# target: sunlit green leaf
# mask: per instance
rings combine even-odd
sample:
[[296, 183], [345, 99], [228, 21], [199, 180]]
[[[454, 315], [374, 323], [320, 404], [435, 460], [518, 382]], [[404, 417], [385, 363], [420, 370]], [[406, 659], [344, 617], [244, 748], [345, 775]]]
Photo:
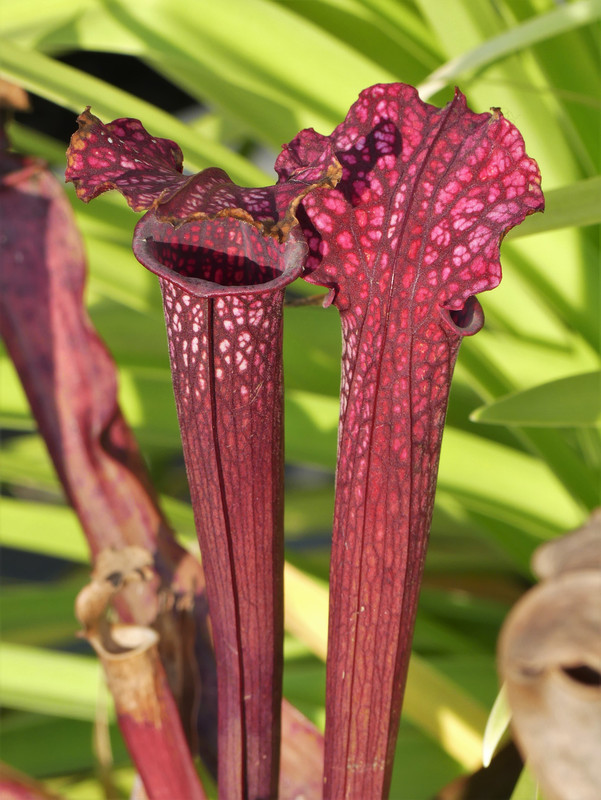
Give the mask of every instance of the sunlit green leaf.
[[438, 484], [442, 490], [458, 493], [463, 497], [490, 503], [492, 515], [495, 506], [501, 514], [504, 506], [515, 512], [519, 510], [526, 516], [533, 516], [546, 521], [554, 527], [558, 524], [568, 529], [579, 522], [581, 517], [580, 509], [551, 473], [540, 461], [533, 457], [469, 434], [449, 428], [444, 433]]
[[73, 20], [94, 4], [95, 0], [53, 0], [49, 3], [42, 0], [22, 0], [17, 4], [4, 2], [0, 19], [0, 29], [1, 35], [9, 36], [16, 40], [24, 40], [28, 43]]
[[[42, 715], [36, 713], [11, 711], [4, 712], [0, 735], [0, 748], [3, 760], [33, 777], [44, 780], [44, 784], [66, 800], [105, 800], [106, 794], [96, 790], [101, 788], [97, 781], [90, 787], [90, 780], [94, 778], [98, 760], [92, 750], [93, 721]], [[128, 764], [129, 760], [116, 724], [112, 723], [109, 727], [112, 755], [115, 765]], [[78, 790], [81, 785], [94, 790], [82, 795]]]
[[[95, 657], [80, 656], [3, 642], [0, 646], [0, 703], [4, 706], [76, 719], [94, 720], [99, 696], [102, 691], [107, 701], [100, 664]], [[110, 709], [111, 717], [115, 713]]]
[[601, 7], [596, 0], [579, 0], [528, 20], [507, 31], [489, 39], [483, 44], [453, 59], [434, 71], [419, 88], [421, 96], [426, 100], [446, 85], [452, 85], [461, 76], [471, 71], [488, 65], [508, 55], [542, 41], [595, 21], [601, 16]]
[[511, 712], [508, 703], [504, 685], [499, 692], [489, 716], [486, 726], [483, 739], [483, 766], [488, 767], [493, 757], [508, 728], [511, 717]]
[[564, 187], [552, 190], [545, 194], [545, 210], [544, 214], [533, 215], [526, 219], [524, 223], [510, 231], [507, 238], [514, 239], [561, 228], [586, 226], [601, 223], [601, 177], [597, 177], [577, 182]]
[[[545, 182], [545, 188], [564, 185], [572, 181], [578, 168], [573, 144], [567, 142], [561, 126], [557, 122], [558, 117], [566, 114], [552, 95], [541, 93], [538, 87], [545, 84], [545, 76], [528, 51], [521, 50], [487, 66], [482, 74], [470, 81], [467, 86], [461, 85], [467, 92], [471, 105], [475, 110], [486, 111], [493, 106], [498, 107], [517, 124], [526, 142], [529, 154], [538, 160]], [[442, 43], [449, 60], [486, 46], [488, 42], [508, 32], [507, 9], [503, 15], [493, 4], [464, 2], [450, 4], [444, 0], [417, 0], [417, 5]], [[571, 124], [566, 117], [565, 124]]]
[[527, 764], [523, 770], [511, 796], [510, 800], [544, 800], [538, 788], [538, 781]]
[[[168, 66], [188, 70], [189, 78], [197, 86], [187, 85], [188, 90], [246, 123], [257, 135], [267, 135], [276, 147], [296, 133], [299, 128], [310, 126], [321, 128], [325, 134], [344, 117], [347, 108], [361, 89], [370, 84], [391, 80], [393, 76], [369, 61], [362, 53], [346, 49], [328, 31], [309, 24], [293, 12], [293, 8], [261, 0], [231, 0], [225, 5], [204, 0], [192, 5], [171, 3], [161, 0], [143, 6], [119, 1], [111, 4], [111, 13], [127, 30], [134, 31], [145, 47], [145, 54], [152, 60], [162, 60]], [[307, 57], [307, 53], [320, 53], [319, 62]]]
[[25, 502], [3, 497], [1, 506], [2, 522], [0, 529], [0, 541], [3, 546], [36, 552], [84, 563], [89, 563], [89, 550], [75, 514], [69, 507], [45, 503]]
[[492, 424], [544, 427], [548, 426], [567, 427], [593, 426], [601, 424], [601, 372], [591, 372], [561, 379], [504, 397], [473, 412], [471, 419], [476, 422]]
[[192, 169], [199, 169], [216, 164], [228, 171], [233, 180], [252, 185], [263, 185], [267, 180], [264, 174], [246, 160], [216, 143], [201, 139], [175, 118], [154, 106], [81, 71], [36, 52], [27, 51], [7, 40], [2, 40], [2, 61], [0, 65], [0, 75], [56, 103], [79, 113], [88, 105], [93, 105], [92, 111], [106, 121], [125, 116], [143, 119], [145, 127], [156, 136], [175, 139], [185, 152], [187, 166]]
[[82, 577], [65, 581], [16, 583], [4, 586], [0, 605], [2, 620], [3, 639], [17, 644], [41, 646], [49, 646], [72, 641], [78, 625], [74, 615], [74, 601], [77, 594], [88, 579], [84, 570]]

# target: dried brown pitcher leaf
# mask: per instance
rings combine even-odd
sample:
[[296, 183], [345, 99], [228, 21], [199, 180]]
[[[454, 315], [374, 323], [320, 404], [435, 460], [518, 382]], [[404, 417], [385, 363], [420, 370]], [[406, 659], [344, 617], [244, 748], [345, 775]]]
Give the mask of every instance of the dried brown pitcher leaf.
[[547, 580], [569, 570], [588, 569], [596, 569], [601, 570], [601, 508], [596, 508], [585, 524], [577, 530], [560, 538], [549, 542], [537, 548], [533, 556], [532, 563], [533, 572], [542, 580]]
[[106, 616], [109, 606], [119, 593], [133, 584], [151, 580], [154, 575], [152, 554], [144, 548], [132, 546], [118, 550], [111, 548], [98, 553], [91, 582], [80, 592], [76, 600], [76, 615], [85, 627], [84, 634], [100, 658], [115, 705], [119, 725], [130, 754], [142, 778], [149, 800], [171, 800], [175, 797], [204, 800], [205, 795], [197, 776], [177, 710], [158, 652], [159, 635], [148, 626], [111, 624]]
[[512, 723], [518, 746], [536, 774], [547, 800], [595, 800], [601, 796], [601, 762], [599, 755], [601, 731], [601, 517], [597, 511], [581, 529], [539, 549], [533, 560], [537, 572], [550, 578], [527, 593], [509, 615], [501, 634], [499, 648], [499, 669], [506, 683], [508, 700], [513, 714]]

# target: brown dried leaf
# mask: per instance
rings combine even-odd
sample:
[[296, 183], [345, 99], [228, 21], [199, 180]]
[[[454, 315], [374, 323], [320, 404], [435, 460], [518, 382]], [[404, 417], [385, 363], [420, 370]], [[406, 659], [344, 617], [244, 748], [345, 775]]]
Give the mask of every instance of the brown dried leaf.
[[545, 545], [535, 557], [536, 571], [550, 577], [526, 594], [509, 615], [501, 634], [499, 646], [499, 670], [506, 683], [508, 700], [513, 714], [512, 725], [519, 748], [537, 776], [547, 800], [597, 800], [601, 795], [601, 761], [599, 754], [601, 739], [601, 571], [599, 567], [601, 548], [601, 518], [598, 511], [583, 528], [558, 541]]
[[179, 716], [159, 655], [159, 634], [150, 628], [138, 625], [110, 624], [105, 613], [119, 593], [133, 583], [145, 582], [153, 577], [152, 555], [142, 547], [128, 547], [121, 550], [107, 549], [99, 552], [91, 582], [79, 594], [76, 601], [76, 614], [86, 629], [84, 634], [100, 658], [115, 705], [120, 728], [130, 754], [141, 776], [149, 800], [166, 800], [177, 797], [204, 800], [206, 796], [198, 779]]

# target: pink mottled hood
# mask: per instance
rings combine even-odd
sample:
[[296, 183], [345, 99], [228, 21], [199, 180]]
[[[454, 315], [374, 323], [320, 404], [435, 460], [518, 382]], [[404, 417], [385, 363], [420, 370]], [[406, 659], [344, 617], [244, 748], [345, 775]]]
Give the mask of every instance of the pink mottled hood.
[[[440, 447], [452, 372], [461, 338], [479, 331], [484, 315], [474, 294], [496, 287], [501, 279], [499, 244], [506, 231], [543, 206], [538, 165], [525, 155], [521, 133], [496, 110], [481, 115], [471, 112], [459, 91], [444, 110], [421, 102], [414, 88], [401, 84], [373, 86], [362, 93], [342, 124], [327, 138], [344, 172], [338, 186], [327, 191], [317, 190], [305, 197], [299, 216], [310, 250], [304, 278], [331, 289], [328, 299], [340, 310], [343, 335], [341, 411], [331, 574], [327, 694], [325, 796], [330, 798], [385, 797], [388, 787], [433, 503]], [[309, 133], [302, 131], [283, 151], [275, 165], [283, 181], [302, 159]]]

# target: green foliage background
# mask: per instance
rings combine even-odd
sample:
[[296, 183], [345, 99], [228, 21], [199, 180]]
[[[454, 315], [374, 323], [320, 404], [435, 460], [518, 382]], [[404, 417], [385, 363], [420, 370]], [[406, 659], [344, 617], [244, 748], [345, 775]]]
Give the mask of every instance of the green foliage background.
[[[529, 558], [539, 543], [581, 524], [598, 499], [598, 471], [601, 460], [598, 306], [601, 204], [598, 0], [505, 0], [197, 0], [176, 4], [170, 0], [1, 0], [0, 5], [0, 75], [77, 114], [87, 105], [105, 121], [122, 116], [139, 117], [151, 133], [179, 141], [189, 170], [219, 165], [243, 185], [266, 185], [274, 179], [261, 168], [304, 126], [329, 134], [362, 89], [377, 82], [401, 81], [419, 85], [423, 99], [443, 106], [457, 83], [476, 112], [498, 106], [519, 128], [542, 173], [548, 209], [513, 231], [502, 245], [503, 283], [481, 299], [488, 320], [483, 331], [463, 344], [455, 374], [444, 441], [432, 536], [414, 646], [418, 668], [412, 675], [412, 701], [401, 727], [392, 798], [425, 800], [475, 762], [471, 751], [462, 759], [449, 739], [445, 713], [475, 730], [476, 749], [497, 690], [495, 643], [504, 615], [530, 583]], [[104, 797], [92, 746], [92, 722], [108, 704], [93, 657], [68, 652], [74, 640], [73, 599], [86, 577], [87, 550], [72, 511], [67, 509], [10, 362], [1, 354], [1, 426], [24, 434], [5, 440], [0, 475], [6, 490], [0, 534], [4, 546], [67, 558], [82, 567], [53, 582], [15, 582], [3, 586], [0, 700], [5, 708], [0, 735], [1, 757], [75, 800]], [[117, 196], [107, 195], [88, 207], [73, 201], [90, 262], [88, 309], [118, 363], [122, 406], [141, 443], [173, 524], [194, 547], [191, 511], [183, 499], [180, 444], [171, 389], [160, 300], [155, 279], [138, 265], [129, 249], [135, 217]], [[307, 573], [327, 579], [338, 407], [340, 336], [336, 311], [304, 307], [287, 309], [285, 333], [287, 462], [319, 468], [310, 472], [292, 470], [286, 505], [287, 558]], [[57, 60], [62, 54], [78, 50], [132, 55], [185, 91], [203, 107], [184, 122], [153, 105]], [[310, 716], [322, 724], [324, 665], [301, 638], [286, 638], [285, 693]], [[42, 156], [62, 170], [66, 145], [20, 123], [9, 132], [16, 150]], [[123, 797], [134, 776], [116, 732], [108, 726], [114, 745], [112, 778]], [[310, 599], [289, 594], [287, 602], [311, 607]], [[430, 692], [437, 679], [445, 689], [435, 703]]]

